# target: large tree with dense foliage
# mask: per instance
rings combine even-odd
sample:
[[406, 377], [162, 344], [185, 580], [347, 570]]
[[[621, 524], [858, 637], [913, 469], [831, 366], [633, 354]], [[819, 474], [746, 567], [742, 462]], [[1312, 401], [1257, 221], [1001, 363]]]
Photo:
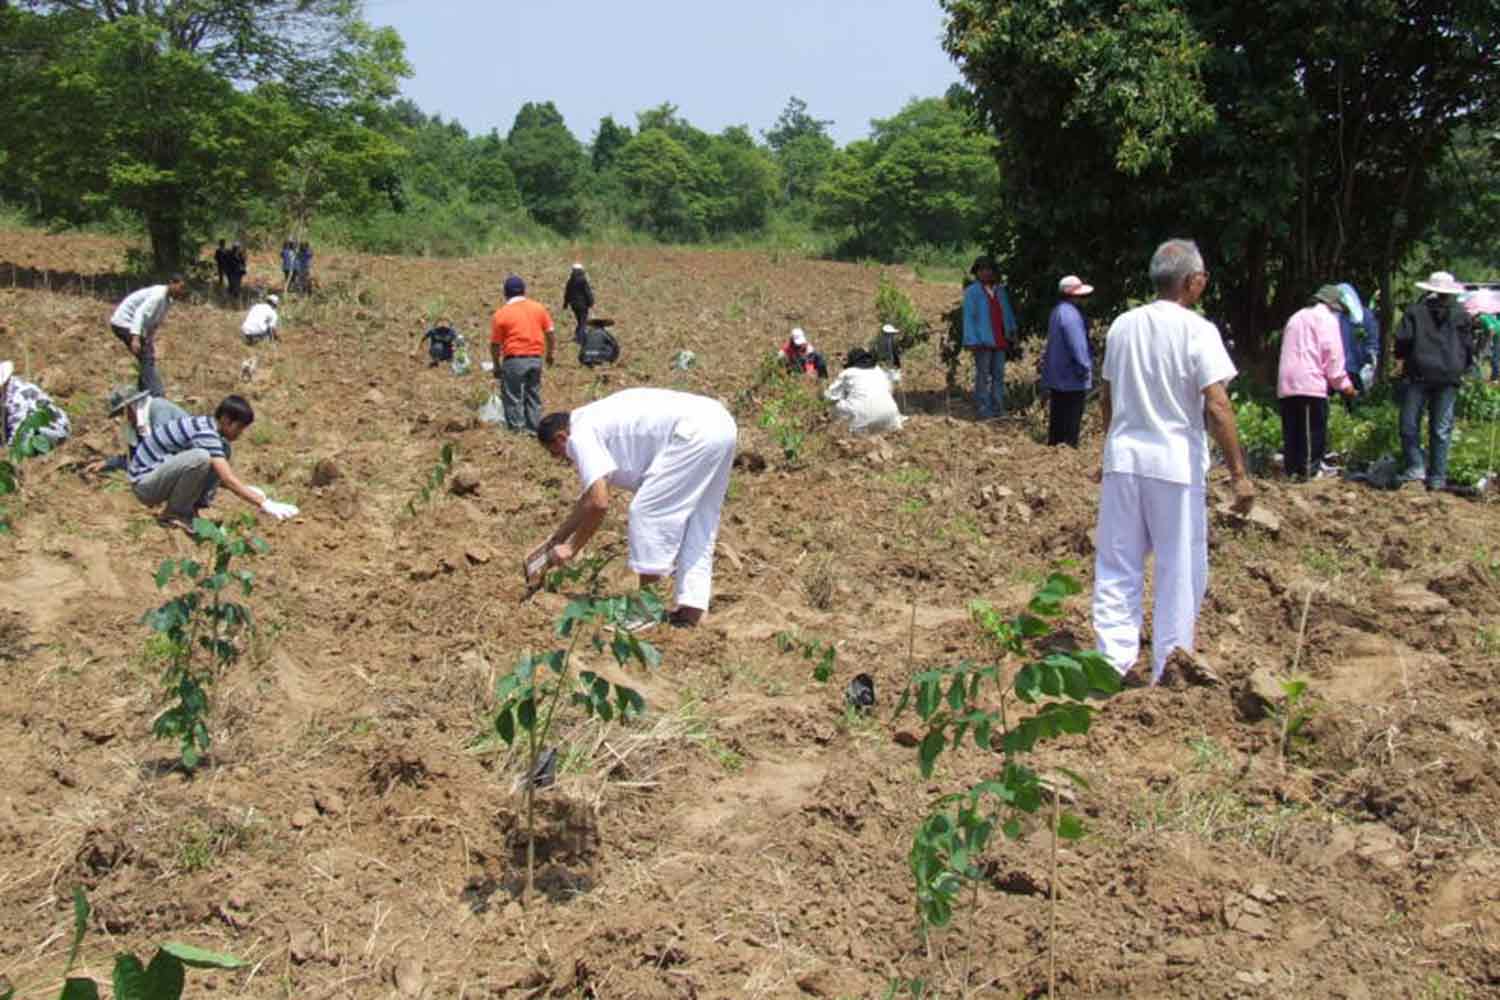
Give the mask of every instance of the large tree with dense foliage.
[[1088, 0], [1041, 4], [1009, 0], [941, 0], [949, 18], [945, 44], [976, 93], [976, 107], [999, 140], [1005, 211], [992, 235], [1022, 300], [1049, 301], [1059, 273], [1087, 273], [1107, 308], [1145, 292], [1145, 262], [1155, 242], [1172, 235], [1194, 235], [1204, 247], [1214, 279], [1209, 307], [1252, 349], [1323, 281], [1342, 278], [1383, 288], [1390, 309], [1390, 278], [1441, 208], [1438, 167], [1458, 129], [1493, 127], [1500, 104], [1500, 6], [1493, 0], [1352, 0], [1335, 6], [1313, 0], [1226, 3], [1221, 0], [1139, 0], [1127, 5]]
[[561, 114], [551, 101], [537, 103], [527, 102], [518, 112], [506, 141], [505, 155], [526, 208], [537, 221], [564, 234], [574, 234], [581, 225], [583, 210], [582, 197], [590, 163], [582, 145], [567, 127]]
[[0, 145], [8, 152], [0, 168], [2, 188], [45, 216], [82, 222], [118, 205], [139, 214], [149, 235], [155, 267], [163, 271], [181, 264], [212, 221], [257, 193], [279, 195], [296, 202], [294, 213], [371, 196], [371, 181], [387, 170], [395, 148], [364, 122], [395, 91], [398, 78], [408, 72], [398, 35], [365, 24], [358, 0], [27, 0], [0, 6], [0, 79], [9, 103], [0, 121]]
[[853, 142], [838, 153], [816, 192], [817, 221], [843, 235], [844, 253], [890, 260], [921, 246], [961, 249], [977, 239], [996, 211], [999, 176], [994, 156], [994, 141], [977, 127], [968, 110], [946, 97], [912, 101], [896, 115], [872, 122], [872, 138]]
[[772, 127], [763, 134], [781, 171], [783, 200], [790, 202], [810, 200], [831, 165], [836, 152], [836, 145], [827, 130], [833, 121], [815, 118], [809, 113], [807, 103], [796, 96], [792, 96]]

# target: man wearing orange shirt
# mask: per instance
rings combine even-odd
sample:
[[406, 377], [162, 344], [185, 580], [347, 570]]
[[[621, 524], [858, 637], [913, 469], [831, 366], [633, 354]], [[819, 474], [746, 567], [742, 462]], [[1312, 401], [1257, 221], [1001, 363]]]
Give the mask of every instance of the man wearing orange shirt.
[[512, 431], [535, 433], [541, 418], [542, 404], [540, 391], [544, 351], [546, 366], [553, 364], [554, 346], [554, 324], [546, 307], [525, 297], [525, 285], [520, 277], [511, 274], [504, 283], [505, 304], [494, 313], [491, 326], [491, 354], [496, 378], [501, 382], [504, 415], [507, 428]]

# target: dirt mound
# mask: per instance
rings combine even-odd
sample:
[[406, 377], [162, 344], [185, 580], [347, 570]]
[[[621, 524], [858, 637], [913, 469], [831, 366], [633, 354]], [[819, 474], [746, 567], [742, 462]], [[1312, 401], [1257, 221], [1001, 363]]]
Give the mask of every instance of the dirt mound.
[[[82, 465], [118, 450], [102, 401], [129, 366], [105, 327], [123, 247], [111, 240], [0, 232], [0, 353], [43, 381], [73, 415], [74, 440], [30, 466], [0, 565], [0, 971], [30, 995], [52, 990], [66, 951], [70, 888], [85, 886], [97, 913], [82, 969], [104, 979], [111, 952], [179, 939], [244, 956], [250, 972], [194, 972], [194, 986], [243, 996], [864, 997], [980, 993], [1032, 995], [1045, 988], [1051, 841], [1044, 826], [991, 849], [976, 915], [925, 938], [916, 924], [906, 851], [934, 796], [984, 774], [993, 761], [959, 756], [930, 782], [919, 779], [908, 719], [889, 719], [912, 668], [984, 656], [966, 606], [977, 597], [1011, 612], [1059, 565], [1090, 583], [1098, 416], [1078, 452], [1039, 445], [1039, 412], [978, 426], [964, 398], [946, 393], [934, 346], [911, 351], [903, 382], [912, 416], [901, 434], [865, 441], [817, 428], [791, 459], [745, 388], [792, 324], [834, 357], [872, 332], [877, 269], [752, 253], [592, 248], [587, 256], [625, 352], [619, 366], [590, 372], [563, 349], [543, 380], [549, 409], [644, 383], [709, 393], [734, 406], [742, 445], [719, 542], [715, 605], [701, 630], [654, 634], [663, 666], [629, 674], [649, 703], [645, 718], [627, 725], [569, 724], [560, 735], [556, 783], [539, 796], [539, 898], [522, 910], [521, 762], [483, 737], [495, 681], [523, 651], [550, 649], [566, 595], [526, 593], [518, 562], [567, 510], [575, 481], [531, 440], [486, 428], [475, 416], [494, 386], [482, 371], [460, 378], [409, 353], [437, 310], [479, 346], [504, 273], [525, 274], [542, 302], [556, 301], [570, 259], [528, 252], [501, 259], [444, 262], [322, 254], [322, 296], [288, 299], [279, 343], [243, 346], [239, 313], [205, 299], [173, 306], [162, 362], [172, 396], [197, 413], [239, 390], [259, 413], [233, 457], [247, 479], [302, 507], [297, 520], [260, 526], [273, 551], [256, 566], [259, 635], [217, 688], [212, 763], [188, 780], [148, 729], [161, 704], [141, 614], [161, 601], [151, 575], [192, 545], [156, 524], [119, 481], [85, 477]], [[1265, 519], [1213, 518], [1211, 591], [1201, 621], [1201, 672], [1104, 702], [1090, 734], [1054, 743], [1035, 763], [1088, 777], [1075, 799], [1089, 836], [1060, 850], [1058, 993], [1073, 996], [1474, 996], [1500, 994], [1500, 784], [1493, 778], [1500, 656], [1500, 553], [1493, 505], [1322, 482], [1264, 485]], [[1276, 686], [1294, 673], [1308, 680], [1310, 718], [1283, 758]], [[934, 323], [958, 290], [891, 273]], [[1070, 604], [1054, 642], [1091, 644], [1086, 601]], [[843, 687], [856, 672], [874, 679], [875, 712], [845, 711]], [[809, 648], [836, 644], [833, 680], [816, 683]], [[422, 493], [447, 444], [457, 453], [442, 487]], [[596, 545], [620, 539], [618, 502]], [[256, 254], [251, 276], [278, 272], [271, 254]], [[698, 358], [685, 372], [670, 365], [682, 349]]]

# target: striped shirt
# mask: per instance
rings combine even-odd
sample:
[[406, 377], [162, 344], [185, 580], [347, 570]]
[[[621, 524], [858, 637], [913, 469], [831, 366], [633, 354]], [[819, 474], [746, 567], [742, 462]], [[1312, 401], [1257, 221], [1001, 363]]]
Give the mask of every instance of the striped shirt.
[[211, 457], [229, 459], [231, 446], [220, 436], [214, 417], [204, 415], [187, 417], [157, 425], [137, 443], [130, 457], [127, 470], [130, 481], [134, 484], [143, 479], [171, 456], [192, 449], [204, 449]]

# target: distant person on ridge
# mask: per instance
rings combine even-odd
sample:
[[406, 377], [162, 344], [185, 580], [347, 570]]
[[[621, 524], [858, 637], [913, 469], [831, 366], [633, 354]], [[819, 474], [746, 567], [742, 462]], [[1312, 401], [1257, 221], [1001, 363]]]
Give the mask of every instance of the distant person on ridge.
[[986, 254], [974, 260], [970, 271], [975, 280], [968, 285], [963, 295], [963, 347], [972, 353], [975, 366], [974, 401], [978, 420], [990, 420], [1004, 415], [1004, 373], [1007, 353], [1018, 336], [1017, 324], [1006, 289], [999, 281], [995, 260]]
[[181, 275], [174, 275], [167, 284], [151, 286], [137, 290], [122, 300], [109, 320], [111, 330], [137, 361], [139, 387], [158, 397], [165, 395], [164, 386], [157, 368], [158, 355], [157, 332], [165, 320], [172, 300], [182, 300], [187, 295], [187, 286]]
[[294, 241], [288, 239], [283, 244], [280, 252], [281, 266], [284, 284], [284, 289], [289, 289], [293, 283], [293, 277], [295, 273], [297, 249]]
[[594, 294], [582, 263], [574, 262], [563, 293], [563, 307], [573, 311], [577, 322], [575, 330], [574, 339], [577, 344], [583, 346], [589, 313], [595, 302]]
[[[1398, 481], [1402, 484], [1424, 480], [1429, 491], [1445, 488], [1458, 388], [1475, 358], [1469, 318], [1457, 298], [1467, 290], [1451, 273], [1440, 271], [1415, 284], [1427, 294], [1408, 308], [1394, 334], [1395, 356], [1403, 361], [1400, 412], [1400, 432], [1405, 467]], [[1422, 448], [1420, 431], [1424, 410], [1428, 419], [1428, 450]]]
[[1087, 324], [1081, 308], [1083, 300], [1095, 290], [1075, 275], [1067, 275], [1058, 282], [1059, 300], [1049, 316], [1047, 341], [1043, 352], [1040, 382], [1049, 392], [1048, 444], [1078, 447], [1086, 401], [1092, 385], [1092, 360], [1087, 333]]
[[541, 385], [544, 356], [547, 367], [553, 364], [555, 343], [553, 321], [545, 307], [525, 296], [526, 285], [519, 276], [511, 275], [504, 282], [505, 303], [494, 313], [491, 324], [491, 353], [495, 377], [501, 382], [504, 417], [508, 429], [517, 432], [537, 430], [542, 414]]
[[313, 285], [312, 271], [313, 263], [313, 252], [308, 241], [302, 241], [298, 247], [296, 259], [298, 278], [304, 292], [311, 292]]
[[225, 288], [226, 277], [228, 270], [228, 256], [229, 252], [225, 244], [225, 240], [220, 239], [214, 253], [214, 257], [216, 272], [216, 286], [221, 289]]
[[792, 330], [788, 340], [779, 348], [779, 354], [790, 371], [820, 378], [827, 378], [826, 364], [821, 354], [814, 349], [803, 329], [799, 327]]

